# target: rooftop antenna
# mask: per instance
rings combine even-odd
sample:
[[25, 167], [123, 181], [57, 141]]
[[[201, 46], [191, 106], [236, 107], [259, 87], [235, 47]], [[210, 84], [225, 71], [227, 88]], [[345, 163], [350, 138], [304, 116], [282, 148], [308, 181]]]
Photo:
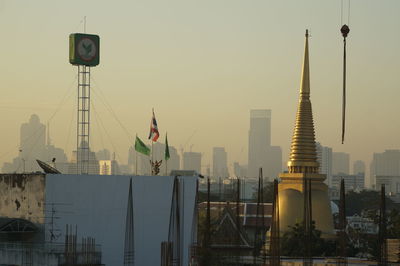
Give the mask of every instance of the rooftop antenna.
[[48, 146], [51, 145], [50, 133], [50, 129], [49, 122], [47, 122], [47, 144]]

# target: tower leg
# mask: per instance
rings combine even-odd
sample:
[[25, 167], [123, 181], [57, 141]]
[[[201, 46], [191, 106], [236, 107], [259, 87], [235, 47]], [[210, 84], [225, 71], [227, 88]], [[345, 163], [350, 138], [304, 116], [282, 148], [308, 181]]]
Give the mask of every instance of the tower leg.
[[77, 152], [76, 156], [77, 170], [77, 174], [89, 174], [89, 155], [90, 149], [89, 145], [90, 121], [90, 67], [78, 65], [78, 99], [77, 122]]

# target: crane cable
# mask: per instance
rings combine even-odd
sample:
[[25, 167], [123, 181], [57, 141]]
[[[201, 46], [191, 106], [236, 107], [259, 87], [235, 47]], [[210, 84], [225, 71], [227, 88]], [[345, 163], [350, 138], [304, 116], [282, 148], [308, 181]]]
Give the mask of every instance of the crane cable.
[[[343, 55], [343, 87], [342, 108], [342, 144], [344, 143], [345, 131], [346, 110], [346, 39], [350, 30], [349, 26], [345, 24], [344, 23], [340, 30], [343, 37], [344, 52]], [[347, 23], [349, 24], [350, 16], [350, 0], [348, 0], [348, 19]], [[343, 0], [341, 2], [341, 23], [343, 23]]]

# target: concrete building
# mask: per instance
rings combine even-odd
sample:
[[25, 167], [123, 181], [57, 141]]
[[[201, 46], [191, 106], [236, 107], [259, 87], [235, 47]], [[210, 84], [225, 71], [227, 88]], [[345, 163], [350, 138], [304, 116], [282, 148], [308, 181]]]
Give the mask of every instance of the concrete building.
[[[14, 219], [23, 219], [28, 224], [32, 224], [39, 229], [37, 234], [30, 237], [35, 239], [64, 243], [66, 231], [66, 225], [76, 225], [78, 229], [77, 240], [89, 236], [96, 239], [96, 243], [102, 245], [102, 262], [106, 265], [123, 265], [129, 182], [132, 177], [133, 187], [134, 244], [135, 265], [160, 265], [161, 241], [168, 241], [168, 236], [171, 212], [174, 177], [168, 176], [121, 176], [77, 175], [13, 174], [9, 175], [0, 175], [0, 217]], [[193, 221], [194, 214], [197, 177], [180, 177], [180, 203], [182, 258], [182, 265], [188, 265], [190, 246], [196, 237], [196, 225]], [[52, 221], [51, 213], [59, 218]], [[29, 265], [37, 266], [46, 265], [38, 263]]]
[[36, 163], [35, 159], [40, 158], [44, 155], [45, 151], [46, 139], [46, 128], [44, 124], [40, 123], [40, 119], [37, 115], [33, 114], [30, 118], [29, 122], [21, 125], [20, 132], [20, 157], [24, 162], [25, 166], [25, 170], [28, 172], [39, 170], [39, 168]]
[[357, 174], [361, 173], [365, 174], [365, 168], [366, 170], [365, 164], [364, 162], [360, 160], [356, 160], [353, 164], [353, 174]]
[[396, 176], [384, 176], [379, 175], [377, 176], [376, 177], [376, 189], [380, 189], [382, 185], [385, 185], [385, 192], [389, 195], [393, 195], [400, 194], [400, 175]]
[[197, 172], [197, 173], [201, 173], [201, 153], [195, 152], [184, 152], [183, 155], [183, 170], [193, 170]]
[[325, 183], [330, 187], [332, 184], [332, 148], [323, 146], [318, 142], [316, 144], [317, 154], [317, 158], [319, 165], [319, 172], [322, 174], [326, 175], [327, 179], [326, 178]]
[[[164, 175], [168, 174], [173, 170], [180, 170], [180, 157], [178, 154], [177, 150], [173, 146], [169, 146], [170, 157], [168, 161], [166, 163], [165, 158], [165, 144], [163, 143], [157, 142], [153, 144], [154, 160], [162, 160], [162, 163], [160, 169], [160, 175]], [[167, 171], [168, 173], [165, 172]]]
[[[97, 160], [95, 152], [94, 152], [89, 149], [88, 154], [89, 152], [88, 170], [88, 174], [95, 174], [95, 175], [99, 174], [99, 161]], [[72, 174], [76, 174], [78, 172], [77, 165], [77, 152], [76, 150], [72, 152], [72, 157], [69, 164], [68, 165], [68, 172], [62, 171], [62, 173]], [[80, 145], [88, 145], [84, 143], [83, 143]]]
[[336, 188], [339, 192], [340, 188], [340, 184], [342, 179], [344, 179], [345, 185], [345, 190], [346, 192], [354, 190], [355, 191], [360, 191], [364, 189], [365, 189], [365, 177], [364, 173], [358, 173], [360, 174], [352, 175], [341, 174], [337, 175], [333, 175], [332, 180], [332, 185], [331, 183], [332, 188]]
[[118, 162], [115, 160], [99, 160], [99, 174], [102, 175], [117, 175], [121, 174], [121, 173]]
[[278, 177], [279, 174], [282, 170], [282, 151], [280, 146], [271, 146], [271, 110], [265, 109], [257, 109], [255, 110], [250, 110], [250, 128], [249, 133], [248, 156], [248, 162], [247, 177], [252, 178], [258, 178], [259, 174], [259, 169], [263, 167], [263, 175], [271, 180]]
[[327, 176], [319, 173], [319, 166], [317, 158], [314, 127], [312, 109], [310, 98], [310, 80], [308, 50], [308, 30], [306, 34], [304, 57], [300, 90], [300, 94], [293, 137], [292, 138], [290, 157], [288, 163], [288, 172], [280, 174], [281, 181], [278, 186], [279, 196], [279, 221], [280, 231], [284, 232], [288, 230], [297, 223], [304, 220], [304, 201], [305, 192], [303, 186], [305, 179], [312, 181], [310, 186], [312, 197], [312, 218], [315, 222], [315, 227], [322, 232], [322, 236], [332, 237], [334, 233], [333, 217], [328, 192], [328, 187], [324, 182]]
[[332, 173], [333, 175], [342, 174], [350, 174], [350, 156], [348, 153], [340, 152], [333, 152], [332, 155]]
[[271, 181], [279, 177], [279, 175], [282, 171], [282, 150], [280, 146], [271, 146], [267, 148], [267, 157], [266, 168], [263, 168], [263, 176], [267, 178], [267, 180]]
[[241, 165], [237, 162], [234, 162], [233, 164], [234, 176], [237, 177], [242, 178], [247, 176], [247, 165]]
[[111, 160], [111, 154], [109, 150], [107, 149], [103, 149], [96, 152], [96, 158], [99, 160]]
[[258, 177], [259, 169], [261, 166], [264, 170], [268, 168], [267, 163], [267, 150], [271, 145], [271, 110], [257, 109], [259, 110], [250, 110], [250, 128], [249, 133], [248, 156], [248, 166], [247, 177], [253, 178]]
[[362, 217], [356, 214], [353, 216], [348, 216], [346, 217], [347, 221], [347, 231], [350, 228], [365, 234], [377, 234], [379, 229], [377, 224], [371, 219], [366, 217]]
[[373, 187], [376, 183], [376, 188], [380, 188], [379, 187], [376, 181], [376, 176], [400, 176], [400, 150], [386, 150], [382, 153], [373, 153], [373, 159], [370, 166], [370, 181]]
[[46, 126], [40, 122], [39, 117], [33, 113], [28, 123], [22, 123], [20, 130], [20, 140], [19, 153], [17, 157], [13, 159], [13, 161], [9, 163], [7, 162], [3, 164], [2, 171], [4, 173], [23, 173], [39, 171], [40, 169], [35, 159], [38, 159], [45, 162], [50, 163], [55, 159], [57, 163], [63, 164], [67, 163], [67, 157], [62, 149], [56, 147], [51, 143], [49, 133], [47, 133], [47, 139], [46, 136]]
[[213, 169], [212, 176], [215, 177], [227, 177], [229, 176], [227, 162], [227, 152], [226, 152], [224, 147], [214, 147], [213, 150]]

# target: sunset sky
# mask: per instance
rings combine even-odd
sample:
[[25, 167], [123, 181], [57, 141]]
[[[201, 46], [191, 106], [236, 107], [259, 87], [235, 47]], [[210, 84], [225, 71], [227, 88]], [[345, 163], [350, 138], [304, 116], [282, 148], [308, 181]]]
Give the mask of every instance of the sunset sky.
[[[250, 109], [272, 109], [272, 144], [282, 146], [283, 160], [287, 161], [297, 104], [305, 28], [311, 32], [310, 45], [311, 99], [313, 107], [317, 141], [338, 151], [351, 153], [351, 161], [363, 159], [368, 167], [373, 153], [400, 147], [400, 0], [351, 0], [350, 33], [348, 39], [348, 106], [346, 143], [341, 145], [341, 98], [343, 42], [340, 34], [341, 20], [341, 1], [300, 0], [269, 1], [265, 0], [139, 1], [62, 1], [46, 0], [40, 1], [2, 0], [0, 4], [0, 32], [2, 36], [0, 72], [1, 92], [0, 104], [2, 132], [0, 142], [0, 163], [10, 161], [18, 154], [20, 126], [34, 113], [39, 115], [43, 123], [49, 122], [53, 144], [66, 150], [68, 158], [76, 145], [76, 117], [77, 67], [68, 63], [68, 37], [70, 33], [83, 32], [83, 17], [87, 16], [87, 32], [100, 35], [101, 48], [100, 65], [92, 69], [92, 150], [106, 148], [116, 152], [117, 160], [126, 163], [129, 144], [133, 144], [135, 133], [145, 139], [148, 133], [152, 107], [154, 106], [163, 142], [167, 130], [170, 145], [185, 149], [204, 153], [203, 166], [211, 165], [212, 146], [226, 147], [230, 167], [235, 160], [247, 165], [247, 149]], [[348, 22], [347, 2], [345, 0], [343, 22]], [[123, 125], [125, 131], [116, 120], [113, 113]]]

